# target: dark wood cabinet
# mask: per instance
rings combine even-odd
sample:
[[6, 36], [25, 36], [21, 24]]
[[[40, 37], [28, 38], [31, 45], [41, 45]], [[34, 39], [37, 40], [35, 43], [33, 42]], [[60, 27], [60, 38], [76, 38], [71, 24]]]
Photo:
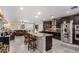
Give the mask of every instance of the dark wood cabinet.
[[74, 22], [75, 24], [79, 24], [79, 15], [78, 15], [74, 17]]
[[61, 26], [62, 20], [56, 19], [56, 28], [61, 28]]
[[52, 26], [52, 21], [44, 21], [43, 24], [43, 28], [44, 32], [45, 30], [49, 30]]
[[2, 43], [5, 44], [9, 45], [9, 37], [0, 37], [0, 42], [4, 42]]
[[16, 36], [23, 36], [26, 32], [26, 30], [16, 30], [14, 31]]
[[52, 50], [52, 36], [46, 36], [46, 51], [50, 50], [51, 48]]

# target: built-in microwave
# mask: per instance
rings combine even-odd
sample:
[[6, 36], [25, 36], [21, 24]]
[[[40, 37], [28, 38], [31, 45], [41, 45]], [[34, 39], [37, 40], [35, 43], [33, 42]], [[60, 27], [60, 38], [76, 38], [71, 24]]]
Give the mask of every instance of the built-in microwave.
[[75, 25], [75, 30], [79, 30], [79, 25]]

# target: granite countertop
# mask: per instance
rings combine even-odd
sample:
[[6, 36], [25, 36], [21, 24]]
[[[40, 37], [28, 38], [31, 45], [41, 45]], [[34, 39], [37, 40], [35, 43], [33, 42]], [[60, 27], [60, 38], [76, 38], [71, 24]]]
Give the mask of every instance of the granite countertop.
[[10, 37], [10, 35], [6, 35], [8, 36], [0, 36], [1, 37]]
[[57, 31], [41, 31], [39, 32], [44, 32], [55, 33], [61, 33]]
[[38, 37], [50, 36], [52, 36], [52, 34], [42, 33], [35, 33], [29, 32], [29, 33]]

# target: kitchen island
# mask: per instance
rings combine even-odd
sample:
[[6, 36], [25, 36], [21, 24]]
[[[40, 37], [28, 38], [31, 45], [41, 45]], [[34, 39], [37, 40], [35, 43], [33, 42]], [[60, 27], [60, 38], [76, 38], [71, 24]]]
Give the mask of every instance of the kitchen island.
[[47, 52], [47, 51], [52, 49], [52, 34], [40, 33], [28, 33], [35, 36], [36, 36], [37, 41], [36, 39], [37, 48], [40, 52], [44, 53]]
[[58, 31], [59, 32], [55, 31], [40, 31], [40, 33], [52, 34], [53, 36], [53, 38], [60, 40], [61, 40], [61, 33]]

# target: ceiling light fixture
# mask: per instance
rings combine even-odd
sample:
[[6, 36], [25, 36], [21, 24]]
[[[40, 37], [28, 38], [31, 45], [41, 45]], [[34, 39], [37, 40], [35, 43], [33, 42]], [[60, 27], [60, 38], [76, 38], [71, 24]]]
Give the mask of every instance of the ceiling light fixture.
[[35, 18], [38, 18], [40, 16], [35, 16]]
[[44, 21], [47, 19], [43, 18], [43, 22]]
[[55, 16], [51, 16], [52, 20], [54, 17]]
[[71, 10], [72, 9], [70, 9], [65, 12], [68, 14], [69, 14]]
[[20, 10], [23, 11], [25, 9], [22, 7], [20, 7]]
[[40, 12], [36, 13], [39, 15], [42, 13]]
[[71, 11], [67, 11], [67, 14], [71, 13], [69, 12]]

